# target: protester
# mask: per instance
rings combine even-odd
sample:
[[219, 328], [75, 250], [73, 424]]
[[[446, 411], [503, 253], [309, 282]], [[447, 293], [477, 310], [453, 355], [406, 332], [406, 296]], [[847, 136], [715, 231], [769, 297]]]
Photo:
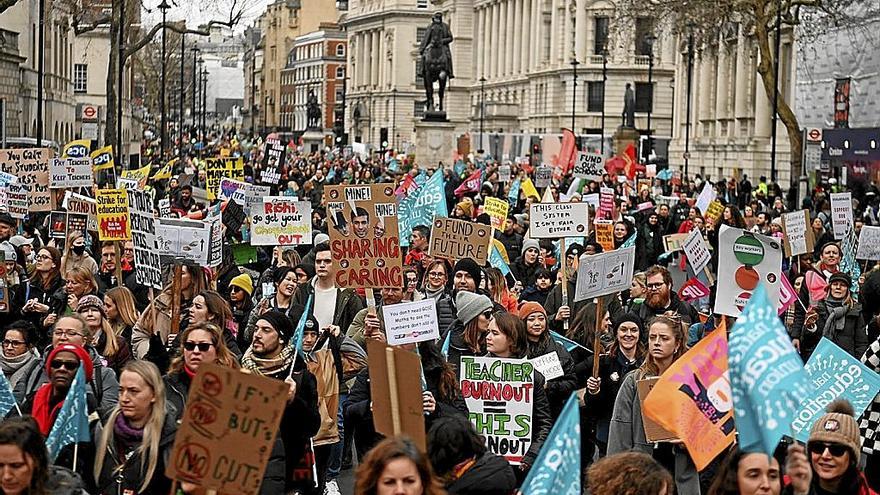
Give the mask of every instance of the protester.
[[107, 321], [109, 322], [114, 334], [122, 337], [127, 343], [131, 342], [133, 329], [139, 316], [132, 293], [127, 287], [114, 287], [106, 292], [103, 299]]
[[47, 450], [37, 422], [33, 417], [26, 416], [19, 418], [11, 418], [0, 423], [0, 470], [3, 474], [0, 478], [0, 491], [5, 495], [34, 494], [73, 495], [86, 495], [82, 479], [75, 473], [65, 467], [49, 462]]
[[85, 238], [83, 232], [75, 230], [68, 235], [67, 240], [61, 262], [61, 273], [67, 273], [71, 270], [77, 267], [82, 267], [94, 276], [98, 271], [98, 267], [97, 263], [86, 251]]
[[234, 324], [232, 313], [226, 300], [217, 292], [210, 290], [204, 290], [193, 298], [189, 313], [189, 322], [193, 323], [208, 322], [213, 323], [222, 329], [225, 343], [231, 352], [238, 358], [242, 355], [233, 332]]
[[290, 315], [293, 307], [293, 297], [297, 289], [297, 276], [292, 268], [284, 266], [276, 269], [271, 273], [271, 278], [274, 288], [274, 293], [266, 295], [252, 310], [248, 318], [248, 322], [244, 332], [245, 341], [249, 342], [252, 338], [256, 322], [260, 315], [268, 311], [280, 311]]
[[674, 482], [668, 471], [650, 456], [642, 452], [626, 452], [610, 456], [602, 459], [590, 467], [587, 474], [587, 489], [591, 495], [613, 495], [628, 494], [651, 495], [671, 495], [675, 493], [681, 493], [674, 490]]
[[[47, 246], [37, 252], [34, 272], [27, 283], [22, 311], [29, 320], [39, 329], [45, 329], [51, 327], [58, 315], [62, 314], [67, 299], [64, 290], [64, 282], [61, 277], [60, 266], [61, 254], [55, 247]], [[38, 345], [46, 342], [43, 338], [38, 338]], [[43, 334], [38, 331], [38, 336]]]
[[864, 355], [869, 343], [866, 327], [861, 311], [861, 306], [849, 291], [853, 281], [847, 273], [837, 272], [829, 277], [826, 289], [827, 294], [825, 298], [817, 302], [814, 307], [816, 319], [808, 318], [808, 322], [813, 321], [812, 325], [805, 325], [800, 344], [802, 354], [807, 360], [812, 353], [819, 341], [823, 337], [828, 339], [857, 359]]
[[391, 438], [383, 441], [372, 450], [358, 467], [356, 475], [355, 492], [360, 495], [390, 495], [394, 494], [419, 495], [442, 495], [444, 491], [441, 484], [435, 477], [429, 460], [410, 440], [402, 438]]
[[699, 320], [698, 312], [691, 304], [681, 301], [673, 289], [673, 281], [670, 273], [666, 268], [654, 265], [645, 272], [647, 293], [643, 303], [634, 305], [631, 309], [642, 321], [649, 321], [652, 317], [670, 312], [677, 314], [689, 325]]
[[775, 458], [764, 453], [749, 453], [734, 447], [723, 462], [707, 495], [748, 495], [757, 494], [778, 495], [783, 492], [792, 495], [807, 495], [810, 491], [811, 472], [804, 447], [800, 445], [789, 445], [785, 475], [790, 481], [790, 486], [783, 488], [784, 480], [779, 461]]
[[540, 304], [532, 302], [526, 302], [519, 309], [518, 316], [525, 324], [527, 335], [527, 347], [526, 358], [533, 359], [553, 353], [559, 361], [562, 375], [546, 381], [546, 392], [550, 406], [551, 414], [554, 419], [558, 417], [569, 396], [577, 387], [573, 360], [566, 349], [552, 338], [547, 323], [547, 315], [544, 309]]
[[35, 348], [33, 340], [34, 336], [33, 326], [25, 320], [21, 320], [2, 330], [2, 354], [0, 354], [0, 366], [5, 377], [13, 389], [27, 374], [31, 367], [40, 361], [40, 356]]
[[231, 279], [229, 286], [229, 294], [227, 300], [230, 306], [235, 327], [236, 344], [239, 350], [247, 347], [248, 342], [245, 337], [245, 331], [250, 314], [254, 307], [252, 296], [254, 289], [252, 278], [248, 275], [243, 273]]
[[813, 424], [807, 446], [812, 468], [812, 487], [815, 493], [833, 495], [853, 494], [858, 495], [876, 495], [876, 492], [869, 487], [864, 475], [858, 467], [861, 442], [859, 430], [851, 403], [838, 398], [826, 407], [826, 413]]
[[515, 312], [518, 306], [517, 296], [508, 290], [507, 283], [504, 276], [499, 268], [495, 267], [490, 267], [485, 270], [486, 291], [491, 295], [493, 302], [508, 311]]
[[513, 468], [504, 458], [489, 451], [486, 447], [484, 439], [476, 433], [473, 426], [466, 417], [448, 417], [436, 421], [429, 431], [427, 441], [430, 461], [439, 478], [443, 480], [448, 495], [465, 495], [469, 494], [492, 495], [508, 495], [517, 487], [517, 481]]
[[118, 375], [124, 366], [131, 358], [131, 351], [128, 343], [122, 336], [115, 333], [106, 316], [106, 309], [102, 300], [94, 295], [86, 295], [79, 300], [75, 311], [84, 318], [88, 326], [88, 332], [92, 337], [90, 343], [94, 345], [101, 356], [106, 359], [106, 365]]
[[484, 355], [485, 351], [485, 335], [489, 327], [489, 323], [493, 317], [494, 308], [491, 300], [485, 295], [477, 294], [464, 290], [457, 291], [456, 300], [457, 316], [446, 332], [449, 343], [447, 359], [458, 371], [462, 356]]
[[513, 277], [525, 287], [533, 285], [536, 279], [538, 270], [540, 270], [542, 265], [539, 259], [540, 250], [539, 241], [531, 239], [527, 239], [523, 242], [522, 255], [514, 260], [510, 267]]

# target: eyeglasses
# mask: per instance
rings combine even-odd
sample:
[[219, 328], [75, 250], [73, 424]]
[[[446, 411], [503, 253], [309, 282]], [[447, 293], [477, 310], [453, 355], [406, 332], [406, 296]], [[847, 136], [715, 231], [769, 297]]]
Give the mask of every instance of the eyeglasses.
[[82, 336], [85, 334], [81, 333], [72, 331], [62, 330], [57, 330], [53, 331], [53, 336], [58, 337], [71, 337]]
[[429, 276], [431, 277], [440, 278], [445, 276], [446, 275], [445, 272], [429, 272]]
[[198, 348], [199, 352], [206, 352], [215, 344], [208, 342], [200, 342], [198, 343], [188, 341], [184, 343], [184, 349], [191, 352]]
[[826, 449], [827, 449], [833, 457], [841, 457], [848, 451], [847, 447], [843, 445], [834, 443], [816, 442], [810, 442], [808, 446], [810, 453], [818, 455], [823, 455]]
[[26, 344], [26, 342], [17, 340], [4, 339], [1, 344], [5, 347], [18, 347]]
[[645, 286], [650, 290], [656, 290], [660, 288], [665, 285], [665, 281], [660, 283], [649, 283]]
[[231, 288], [231, 292], [235, 293], [236, 292], [242, 291], [242, 289], [236, 286], [232, 286]]
[[54, 360], [50, 362], [51, 369], [59, 369], [63, 368], [69, 371], [75, 371], [79, 366], [79, 362], [72, 362], [64, 361]]
[[40, 260], [48, 260], [52, 259], [51, 256], [43, 254], [38, 254], [35, 258], [35, 259]]

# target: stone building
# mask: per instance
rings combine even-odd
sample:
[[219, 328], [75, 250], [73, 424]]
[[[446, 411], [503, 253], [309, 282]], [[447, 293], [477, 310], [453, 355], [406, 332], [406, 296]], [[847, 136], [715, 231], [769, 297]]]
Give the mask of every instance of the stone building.
[[20, 66], [26, 60], [19, 53], [19, 36], [16, 32], [0, 29], [0, 98], [5, 102], [5, 113], [2, 117], [5, 124], [5, 136], [19, 136], [23, 135], [20, 122], [21, 104], [20, 94], [21, 90], [21, 75]]

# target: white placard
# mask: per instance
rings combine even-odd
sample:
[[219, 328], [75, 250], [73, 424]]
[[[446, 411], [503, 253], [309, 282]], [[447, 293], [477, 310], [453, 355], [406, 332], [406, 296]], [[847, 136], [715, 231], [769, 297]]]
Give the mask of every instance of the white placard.
[[435, 306], [436, 302], [434, 298], [428, 298], [423, 300], [384, 306], [382, 308], [386, 332], [386, 337], [389, 345], [400, 345], [440, 339], [439, 328]]
[[581, 237], [587, 235], [589, 223], [589, 205], [585, 203], [537, 203], [531, 205], [529, 220], [529, 236], [534, 239], [547, 238], [574, 237]]
[[163, 256], [179, 257], [185, 260], [193, 261], [203, 266], [208, 266], [211, 237], [211, 226], [200, 221], [181, 219], [169, 219], [161, 218], [155, 227], [157, 245], [159, 254]]
[[536, 357], [530, 360], [535, 367], [544, 377], [547, 381], [560, 377], [564, 375], [561, 363], [557, 354], [555, 351], [551, 351], [551, 352], [541, 356]]
[[703, 187], [703, 188], [694, 205], [703, 215], [708, 210], [709, 205], [717, 196], [716, 192], [714, 188], [710, 182], [706, 182]]
[[760, 281], [764, 284], [769, 301], [776, 303], [779, 299], [779, 280], [783, 256], [783, 248], [779, 239], [749, 232], [744, 230], [721, 225], [719, 233], [718, 250], [718, 266], [716, 296], [714, 312], [738, 318]]
[[239, 204], [245, 211], [249, 211], [253, 204], [262, 203], [263, 197], [270, 195], [270, 186], [261, 186], [226, 178], [221, 178], [218, 194], [219, 199], [222, 201], [232, 200]]
[[26, 187], [17, 183], [11, 183], [6, 185], [7, 212], [14, 218], [19, 219], [23, 219], [27, 216], [29, 203], [28, 196], [28, 191]]
[[576, 161], [572, 175], [575, 177], [595, 181], [600, 181], [605, 171], [603, 167], [604, 159], [602, 155], [598, 153], [582, 152], [578, 152]]
[[77, 188], [82, 187], [91, 188], [94, 184], [94, 178], [90, 159], [80, 159], [70, 158], [64, 159], [54, 158], [49, 162], [50, 177], [50, 188]]
[[635, 246], [632, 246], [594, 255], [585, 255], [580, 258], [577, 277], [575, 301], [577, 301], [621, 291], [631, 286], [635, 255]]
[[134, 256], [136, 279], [139, 284], [158, 289], [163, 289], [161, 260], [157, 249], [156, 238], [155, 220], [152, 209], [152, 199], [149, 193], [138, 190], [132, 190], [127, 193], [131, 231], [134, 248]]
[[512, 175], [511, 165], [503, 165], [498, 168], [498, 172], [499, 182], [510, 182]]
[[869, 260], [880, 260], [880, 227], [867, 226], [863, 226], [860, 232], [858, 242], [858, 247], [856, 255], [856, 259]]
[[830, 194], [832, 215], [832, 226], [835, 239], [842, 239], [853, 225], [852, 197], [849, 191], [844, 193], [834, 193]]
[[249, 215], [251, 219], [250, 229], [251, 237], [249, 242], [253, 245], [261, 245], [280, 246], [306, 244], [312, 244], [311, 202], [305, 201], [298, 201], [293, 198], [281, 196], [266, 196], [258, 203], [251, 206]]
[[794, 256], [811, 252], [810, 244], [813, 242], [808, 242], [808, 230], [810, 227], [807, 220], [807, 210], [800, 210], [782, 214], [782, 218], [786, 240], [790, 250], [789, 256]]
[[710, 262], [711, 256], [709, 249], [702, 234], [699, 229], [693, 228], [683, 243], [682, 248], [687, 257], [688, 261], [693, 269], [695, 274], [699, 274]]
[[542, 165], [536, 168], [535, 175], [535, 180], [534, 185], [538, 188], [545, 188], [549, 187], [552, 178], [553, 172], [553, 168], [547, 165]]

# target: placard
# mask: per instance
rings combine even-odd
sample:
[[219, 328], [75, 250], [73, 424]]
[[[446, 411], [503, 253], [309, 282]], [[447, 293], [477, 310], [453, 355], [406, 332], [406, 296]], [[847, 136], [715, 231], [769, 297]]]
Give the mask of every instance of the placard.
[[65, 238], [69, 237], [70, 233], [78, 231], [85, 235], [88, 233], [88, 224], [89, 222], [88, 215], [84, 214], [74, 213], [68, 211], [66, 214], [66, 234]]
[[704, 238], [702, 232], [698, 229], [694, 228], [690, 232], [682, 245], [682, 248], [693, 270], [697, 274], [703, 271], [708, 265], [711, 259], [709, 247]]
[[165, 218], [170, 217], [171, 213], [170, 198], [165, 198], [158, 201], [158, 209], [160, 218]]
[[421, 361], [418, 355], [400, 348], [391, 347], [370, 338], [367, 342], [367, 356], [370, 373], [370, 389], [372, 401], [372, 413], [375, 430], [389, 437], [404, 434], [410, 437], [423, 453], [426, 447], [425, 428], [421, 380]]
[[602, 219], [611, 219], [613, 213], [615, 192], [613, 188], [601, 187], [599, 195], [599, 205], [596, 216]]
[[123, 189], [97, 189], [96, 194], [96, 210], [98, 226], [99, 241], [123, 241], [131, 239], [131, 234], [127, 191]]
[[260, 182], [264, 184], [275, 185], [279, 184], [280, 178], [280, 167], [284, 164], [286, 146], [276, 139], [267, 139], [265, 145], [262, 165], [262, 169], [260, 175]]
[[87, 158], [83, 159], [65, 158], [67, 159], [52, 158], [49, 165], [50, 177], [50, 188], [77, 188], [82, 187], [91, 188], [94, 184], [94, 177], [91, 165], [91, 160]]
[[598, 153], [592, 153], [583, 151], [577, 153], [577, 159], [574, 166], [572, 174], [574, 177], [593, 181], [600, 181], [605, 172], [604, 167], [604, 159], [602, 155]]
[[[677, 439], [676, 435], [668, 430], [652, 419], [644, 414], [644, 407], [640, 407], [646, 440], [650, 443], [667, 441]], [[661, 377], [650, 377], [637, 381], [637, 389], [640, 405], [644, 403], [646, 397], [656, 384]]]
[[801, 210], [782, 214], [785, 253], [786, 257], [790, 257], [802, 254], [812, 253], [814, 249], [815, 238], [810, 224], [810, 215], [808, 210]]
[[52, 196], [49, 187], [49, 161], [53, 151], [47, 148], [29, 148], [27, 149], [0, 149], [0, 171], [11, 174], [18, 177], [18, 183], [26, 189], [28, 200], [28, 212], [34, 212], [51, 211], [53, 206]]
[[485, 439], [488, 450], [503, 457], [513, 465], [521, 464], [523, 457], [528, 451], [531, 443], [533, 423], [532, 419], [533, 409], [534, 365], [526, 360], [509, 359], [490, 357], [462, 356], [460, 367], [461, 391], [468, 409], [470, 421]]
[[738, 318], [759, 282], [763, 281], [769, 299], [775, 306], [779, 300], [779, 280], [782, 263], [782, 247], [778, 239], [723, 225], [719, 231], [717, 288], [714, 312]]
[[270, 195], [270, 186], [262, 186], [239, 181], [225, 177], [220, 179], [218, 196], [221, 201], [235, 201], [247, 211], [255, 204], [262, 203], [262, 198]]
[[664, 249], [666, 253], [671, 253], [679, 251], [683, 249], [683, 245], [688, 237], [688, 233], [683, 233], [679, 234], [671, 234], [662, 236], [663, 241]]
[[499, 230], [503, 229], [508, 213], [510, 205], [507, 201], [492, 197], [487, 197], [483, 206], [483, 212], [489, 215], [492, 228]]
[[859, 235], [856, 257], [857, 259], [868, 260], [880, 260], [880, 227], [869, 226], [865, 225], [862, 228]]
[[694, 206], [699, 209], [700, 212], [707, 212], [710, 205], [716, 198], [717, 194], [713, 186], [710, 182], [706, 182], [703, 187], [701, 192], [695, 201]]
[[851, 192], [846, 192], [842, 193], [830, 193], [832, 216], [832, 228], [835, 239], [841, 239], [846, 235], [847, 231], [853, 227], [853, 221], [852, 198]]
[[333, 259], [336, 264], [336, 286], [341, 287], [368, 288], [403, 287], [402, 264], [397, 216], [397, 205], [392, 184], [372, 184], [368, 185], [353, 185], [325, 186], [325, 193], [331, 250]]
[[88, 231], [97, 233], [98, 229], [96, 203], [94, 199], [74, 193], [66, 190], [63, 202], [63, 206], [68, 212], [84, 214], [88, 216]]
[[614, 222], [610, 220], [602, 220], [598, 219], [594, 221], [595, 241], [601, 246], [603, 251], [610, 251], [614, 249], [614, 238], [613, 236]]
[[489, 245], [491, 241], [491, 230], [489, 226], [450, 218], [435, 218], [432, 227], [430, 238], [429, 255], [449, 260], [453, 263], [461, 259], [468, 258], [473, 259], [480, 266], [486, 265], [489, 255]]
[[723, 212], [724, 208], [724, 204], [719, 200], [715, 199], [709, 205], [704, 216], [705, 217], [712, 220], [713, 224], [716, 223], [721, 216]]
[[498, 172], [499, 182], [510, 182], [512, 179], [512, 171], [510, 165], [503, 165], [498, 168]]
[[306, 244], [312, 244], [312, 222], [311, 203], [307, 201], [298, 201], [293, 198], [281, 196], [268, 196], [263, 198], [262, 202], [252, 206], [250, 210], [251, 223], [250, 228], [251, 236], [249, 242], [253, 245], [284, 246]]
[[55, 239], [66, 239], [67, 231], [67, 213], [63, 211], [51, 211], [49, 219], [49, 237]]
[[211, 363], [201, 365], [192, 383], [182, 418], [182, 423], [176, 433], [173, 449], [165, 473], [169, 478], [190, 483], [222, 493], [249, 495], [258, 494], [287, 402], [289, 385], [283, 381], [258, 376]]
[[184, 219], [172, 219], [160, 218], [155, 226], [156, 232], [156, 240], [160, 256], [172, 257], [194, 262], [203, 266], [208, 266], [211, 237], [211, 226], [200, 221]]
[[387, 344], [393, 346], [416, 343], [428, 340], [435, 340], [440, 338], [437, 316], [434, 298], [428, 298], [423, 300], [382, 306]]
[[155, 221], [152, 208], [152, 198], [149, 193], [138, 190], [127, 191], [128, 198], [129, 214], [131, 222], [131, 237], [133, 242], [135, 271], [137, 283], [148, 287], [152, 287], [159, 290], [163, 289], [162, 278], [162, 268], [160, 256], [157, 247]]
[[529, 217], [529, 236], [534, 239], [569, 237], [582, 237], [587, 235], [589, 220], [589, 205], [585, 203], [535, 203], [531, 205]]
[[19, 219], [23, 219], [28, 215], [29, 201], [28, 189], [20, 183], [10, 183], [5, 188], [7, 212], [14, 218]]
[[621, 291], [631, 286], [635, 255], [635, 246], [632, 246], [594, 255], [584, 255], [580, 257], [577, 276], [575, 301], [577, 301]]
[[536, 168], [535, 175], [535, 180], [534, 185], [538, 188], [545, 188], [549, 187], [552, 177], [553, 172], [553, 168], [546, 165], [542, 165]]
[[243, 158], [238, 157], [236, 158], [214, 158], [206, 160], [206, 186], [207, 198], [212, 201], [218, 198], [221, 180], [225, 177], [235, 180], [244, 180], [244, 165]]
[[548, 353], [531, 359], [530, 361], [534, 366], [544, 377], [547, 381], [563, 376], [564, 374], [558, 354], [554, 350]]

